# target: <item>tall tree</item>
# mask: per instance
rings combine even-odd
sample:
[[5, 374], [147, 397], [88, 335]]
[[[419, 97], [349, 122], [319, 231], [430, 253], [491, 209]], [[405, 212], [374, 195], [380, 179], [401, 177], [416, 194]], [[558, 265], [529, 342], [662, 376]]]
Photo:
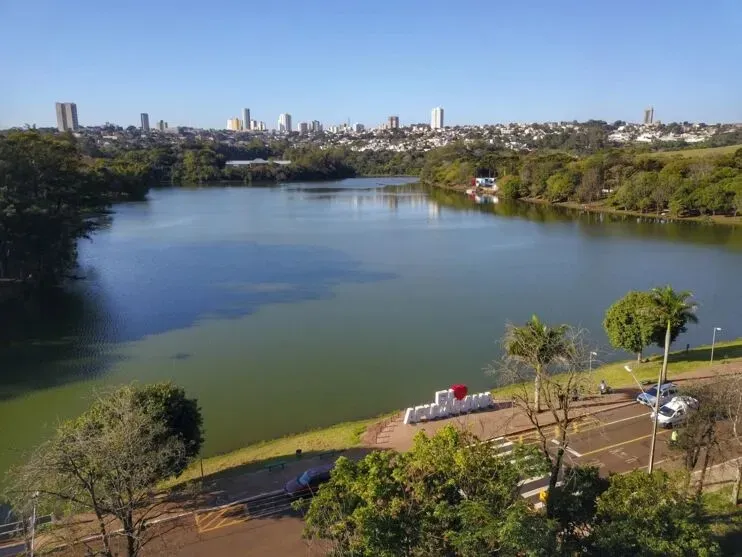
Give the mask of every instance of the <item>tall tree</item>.
[[520, 495], [518, 481], [543, 470], [543, 462], [534, 451], [521, 447], [510, 456], [497, 456], [486, 443], [475, 443], [476, 439], [449, 426], [428, 439], [421, 431], [416, 437], [412, 450], [402, 454], [391, 451], [374, 451], [358, 462], [342, 458], [338, 460], [329, 483], [323, 485], [309, 504], [305, 532], [308, 537], [329, 540], [333, 547], [332, 555], [346, 555], [375, 557], [449, 555], [469, 556], [494, 555], [549, 554], [550, 528], [554, 525], [535, 513]]
[[692, 293], [688, 291], [677, 292], [669, 285], [653, 288], [651, 292], [653, 303], [652, 313], [656, 324], [652, 339], [659, 347], [664, 348], [664, 354], [661, 381], [665, 381], [667, 374], [667, 363], [670, 347], [680, 334], [686, 332], [688, 323], [699, 323], [695, 311], [699, 305], [692, 301]]
[[636, 354], [637, 361], [641, 361], [642, 353], [645, 347], [652, 343], [653, 335], [655, 333], [657, 320], [653, 310], [654, 299], [650, 293], [637, 291], [631, 291], [622, 298], [613, 303], [606, 312], [603, 324], [604, 329], [611, 345], [616, 348], [620, 348]]
[[611, 476], [609, 488], [598, 498], [596, 520], [590, 535], [593, 545], [591, 554], [603, 557], [623, 557], [629, 555], [639, 557], [710, 557], [719, 555], [719, 549], [704, 518], [700, 501], [687, 495], [684, 489], [678, 485], [662, 470], [648, 474], [638, 471], [633, 471], [627, 474]]
[[536, 412], [541, 412], [541, 386], [543, 375], [548, 372], [549, 366], [569, 359], [572, 346], [566, 340], [567, 325], [561, 325], [553, 328], [544, 323], [534, 314], [527, 323], [519, 327], [508, 323], [503, 341], [504, 350], [508, 357], [531, 368], [535, 375], [534, 383], [535, 392], [534, 397]]
[[52, 439], [39, 446], [24, 465], [11, 472], [8, 490], [13, 501], [28, 499], [35, 492], [39, 493], [40, 506], [52, 509], [93, 513], [96, 518], [104, 556], [113, 557], [112, 537], [115, 530], [122, 530], [128, 557], [136, 557], [155, 534], [146, 524], [164, 512], [168, 499], [156, 496], [155, 489], [158, 483], [182, 469], [182, 463], [187, 460], [188, 449], [181, 431], [174, 429], [170, 417], [183, 414], [169, 412], [156, 402], [165, 398], [152, 391], [124, 387], [98, 399], [87, 413], [61, 425]]

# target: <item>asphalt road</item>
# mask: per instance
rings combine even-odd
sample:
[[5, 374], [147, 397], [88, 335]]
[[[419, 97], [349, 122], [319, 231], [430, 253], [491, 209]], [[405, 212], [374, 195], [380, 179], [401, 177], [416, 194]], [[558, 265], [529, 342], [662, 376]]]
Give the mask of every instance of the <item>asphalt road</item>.
[[[312, 556], [325, 554], [324, 546], [302, 539], [303, 520], [291, 509], [288, 499], [278, 492], [262, 499], [217, 510], [186, 516], [174, 522], [157, 526], [166, 533], [145, 550], [145, 555], [172, 555], [180, 557], [211, 556]], [[599, 467], [601, 474], [620, 473], [647, 466], [652, 429], [649, 408], [636, 404], [581, 419], [570, 427], [569, 446], [565, 459], [568, 464], [592, 465]], [[669, 430], [659, 429], [654, 463], [661, 468], [670, 466]], [[547, 488], [548, 477], [528, 479], [521, 487], [522, 495], [537, 505], [539, 501], [539, 494]], [[500, 454], [507, 454], [517, 442], [534, 443], [537, 439], [534, 433], [528, 435], [494, 439], [489, 442]], [[78, 549], [66, 555], [79, 555], [83, 553]]]

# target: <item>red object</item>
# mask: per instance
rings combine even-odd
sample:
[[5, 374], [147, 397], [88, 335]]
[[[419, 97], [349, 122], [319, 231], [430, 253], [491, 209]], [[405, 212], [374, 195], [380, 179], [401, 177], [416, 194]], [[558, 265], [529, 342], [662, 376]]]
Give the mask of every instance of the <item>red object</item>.
[[467, 386], [462, 384], [456, 384], [451, 386], [454, 396], [458, 400], [462, 400], [467, 396], [468, 390]]

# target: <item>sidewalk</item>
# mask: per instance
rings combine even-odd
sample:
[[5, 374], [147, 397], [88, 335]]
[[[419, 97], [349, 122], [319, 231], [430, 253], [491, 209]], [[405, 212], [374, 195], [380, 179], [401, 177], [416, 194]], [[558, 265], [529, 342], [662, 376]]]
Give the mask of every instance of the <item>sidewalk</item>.
[[[405, 451], [411, 448], [415, 434], [419, 431], [425, 431], [427, 435], [432, 435], [443, 427], [450, 425], [466, 430], [483, 440], [499, 437], [510, 436], [535, 429], [529, 418], [508, 400], [498, 400], [494, 409], [467, 414], [454, 417], [407, 425], [403, 424], [404, 411], [370, 429], [365, 438], [366, 444], [373, 448]], [[609, 395], [590, 395], [571, 404], [571, 420], [612, 410], [635, 403], [635, 398], [640, 391], [636, 385], [616, 389]], [[706, 379], [742, 371], [742, 364], [722, 365], [708, 366], [672, 378], [671, 372], [669, 379], [680, 385], [695, 380]], [[544, 411], [539, 416], [539, 423], [544, 426], [554, 425], [555, 420], [550, 412]]]

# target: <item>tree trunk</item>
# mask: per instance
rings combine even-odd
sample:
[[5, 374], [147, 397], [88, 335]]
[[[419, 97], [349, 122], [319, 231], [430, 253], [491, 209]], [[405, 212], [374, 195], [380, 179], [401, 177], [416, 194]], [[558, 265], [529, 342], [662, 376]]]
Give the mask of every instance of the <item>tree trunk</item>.
[[[661, 378], [663, 384], [666, 381], [667, 375], [668, 358], [670, 346], [671, 338], [671, 322], [672, 321], [668, 320], [665, 338], [665, 342], [663, 362], [662, 369]], [[659, 391], [658, 393], [659, 397]]]
[[536, 412], [541, 412], [541, 404], [540, 406], [541, 398], [541, 369], [539, 365], [536, 369], [535, 386], [535, 396], [534, 400], [535, 404]]
[[742, 484], [742, 461], [738, 459], [737, 466], [735, 482], [733, 486], [731, 500], [732, 500], [732, 504], [737, 505], [739, 501], [740, 488]]
[[552, 465], [549, 481], [549, 491], [547, 492], [546, 509], [547, 518], [553, 518], [553, 501], [550, 495], [554, 493], [560, 472], [565, 449], [566, 435], [566, 429], [560, 426], [560, 445]]
[[98, 525], [104, 548], [103, 556], [107, 557], [113, 557], [110, 546], [110, 543], [105, 524], [104, 519], [102, 515], [96, 511], [96, 515], [98, 519]]
[[637, 363], [641, 363], [642, 353], [640, 350], [638, 353], [637, 351]]
[[708, 446], [706, 449], [698, 482], [696, 486], [696, 495], [700, 497], [702, 493], [705, 479], [710, 459], [710, 451]]

